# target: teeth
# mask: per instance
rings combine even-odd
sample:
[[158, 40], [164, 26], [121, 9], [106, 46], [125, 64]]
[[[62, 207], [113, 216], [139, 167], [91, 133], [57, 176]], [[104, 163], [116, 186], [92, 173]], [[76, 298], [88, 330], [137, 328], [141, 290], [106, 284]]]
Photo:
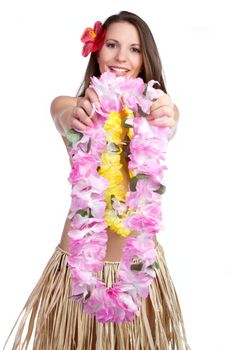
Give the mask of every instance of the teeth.
[[111, 67], [111, 70], [121, 73], [129, 71], [127, 69], [119, 68], [115, 68]]

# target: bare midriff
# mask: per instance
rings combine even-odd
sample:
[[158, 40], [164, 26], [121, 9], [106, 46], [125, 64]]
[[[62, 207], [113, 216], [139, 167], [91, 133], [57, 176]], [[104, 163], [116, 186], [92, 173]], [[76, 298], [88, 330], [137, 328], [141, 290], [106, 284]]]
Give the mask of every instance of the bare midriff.
[[[119, 261], [121, 260], [122, 250], [125, 244], [125, 240], [127, 239], [119, 235], [114, 231], [113, 231], [109, 228], [107, 228], [107, 233], [108, 237], [106, 253], [105, 257], [105, 261]], [[68, 235], [68, 233], [70, 230], [71, 220], [67, 218], [65, 222], [63, 231], [60, 243], [60, 247], [64, 250], [68, 252], [69, 252], [69, 247], [70, 239]], [[125, 191], [126, 193], [128, 190], [129, 176], [127, 163], [123, 157], [122, 157], [121, 161], [123, 166], [122, 165], [121, 171], [123, 176], [122, 183], [124, 185]], [[132, 231], [130, 235], [128, 236], [136, 236], [140, 233], [136, 231]], [[156, 246], [157, 242], [156, 235], [154, 239], [155, 244]]]

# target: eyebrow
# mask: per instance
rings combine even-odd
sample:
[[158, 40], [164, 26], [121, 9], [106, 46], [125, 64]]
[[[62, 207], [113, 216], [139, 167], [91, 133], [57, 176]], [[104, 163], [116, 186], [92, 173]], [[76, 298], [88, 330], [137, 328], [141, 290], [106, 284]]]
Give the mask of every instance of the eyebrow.
[[[115, 42], [119, 43], [119, 41], [115, 39], [108, 38], [106, 41], [110, 40]], [[133, 43], [129, 45], [134, 46], [136, 45], [139, 46], [142, 46], [138, 43]]]

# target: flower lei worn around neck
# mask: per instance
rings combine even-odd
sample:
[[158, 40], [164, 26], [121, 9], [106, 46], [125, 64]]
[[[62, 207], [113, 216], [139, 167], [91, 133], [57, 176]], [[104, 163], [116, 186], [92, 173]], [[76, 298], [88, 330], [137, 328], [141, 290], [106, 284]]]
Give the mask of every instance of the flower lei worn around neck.
[[[84, 311], [93, 316], [100, 322], [114, 322], [118, 323], [132, 321], [135, 315], [140, 316], [139, 308], [141, 304], [141, 299], [148, 296], [149, 286], [155, 276], [157, 266], [154, 239], [156, 233], [162, 228], [161, 221], [161, 195], [164, 191], [163, 174], [166, 167], [163, 163], [170, 129], [166, 127], [151, 126], [145, 117], [149, 114], [152, 101], [159, 96], [157, 90], [153, 88], [155, 81], [150, 81], [146, 86], [141, 78], [129, 79], [122, 77], [117, 77], [111, 72], [101, 74], [101, 78], [92, 77], [91, 84], [100, 99], [101, 109], [97, 109], [98, 119], [93, 128], [81, 132], [77, 130], [70, 130], [67, 135], [70, 145], [70, 152], [73, 162], [69, 180], [72, 185], [71, 219], [71, 229], [69, 233], [71, 245], [68, 260], [72, 278], [72, 297], [82, 304]], [[106, 250], [107, 237], [106, 229], [111, 219], [111, 214], [114, 222], [116, 216], [121, 218], [120, 230], [137, 231], [138, 235], [127, 237], [120, 263], [118, 280], [109, 289], [97, 276], [97, 272], [102, 272]], [[118, 180], [119, 154], [123, 142], [119, 136], [121, 126], [128, 128], [129, 158], [128, 166], [130, 178], [128, 191], [124, 197]]]
[[91, 52], [95, 52], [99, 50], [102, 47], [104, 40], [106, 32], [106, 29], [103, 29], [102, 24], [100, 21], [96, 21], [98, 22], [95, 22], [94, 27], [93, 29], [89, 27], [85, 29], [81, 37], [81, 40], [84, 44], [82, 51], [82, 54], [85, 58]]

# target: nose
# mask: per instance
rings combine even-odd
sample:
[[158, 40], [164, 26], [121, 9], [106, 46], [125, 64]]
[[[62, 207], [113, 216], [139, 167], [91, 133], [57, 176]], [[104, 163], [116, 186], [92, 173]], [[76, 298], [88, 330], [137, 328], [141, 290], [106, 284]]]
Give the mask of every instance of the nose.
[[120, 62], [125, 62], [127, 59], [127, 55], [126, 50], [122, 47], [120, 47], [117, 51], [116, 55], [116, 59]]

